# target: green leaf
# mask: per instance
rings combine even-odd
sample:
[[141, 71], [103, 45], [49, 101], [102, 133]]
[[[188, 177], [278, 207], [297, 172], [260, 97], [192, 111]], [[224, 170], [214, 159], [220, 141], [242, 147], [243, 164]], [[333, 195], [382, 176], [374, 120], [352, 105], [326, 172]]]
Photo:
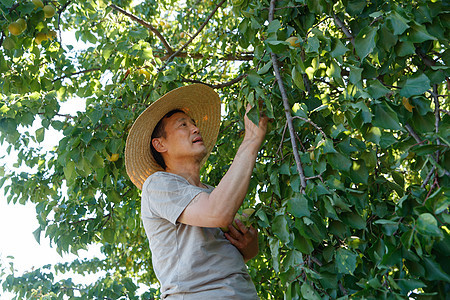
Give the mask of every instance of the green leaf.
[[40, 240], [41, 232], [42, 231], [41, 227], [37, 228], [33, 233], [33, 235], [36, 240], [38, 244], [40, 244]]
[[36, 139], [37, 142], [40, 143], [44, 140], [45, 128], [43, 127], [38, 129], [37, 129], [35, 133]]
[[350, 66], [349, 65], [350, 69], [349, 81], [353, 84], [357, 84], [361, 79], [361, 74], [363, 70], [364, 69], [351, 65]]
[[296, 229], [295, 232], [294, 247], [301, 252], [305, 254], [311, 254], [314, 249], [314, 248], [310, 239], [303, 237], [301, 234], [300, 235]]
[[299, 195], [298, 197], [295, 197], [288, 200], [287, 205], [287, 210], [294, 216], [298, 218], [305, 216], [309, 217], [310, 215], [309, 207], [308, 206], [308, 202], [307, 198], [303, 195]]
[[307, 38], [305, 46], [305, 51], [308, 53], [318, 53], [318, 52], [320, 45], [319, 39], [316, 37], [315, 36]]
[[350, 212], [348, 213], [343, 213], [339, 215], [339, 216], [343, 223], [347, 224], [348, 225], [353, 228], [358, 229], [363, 229], [366, 227], [366, 223], [365, 221], [358, 213], [354, 212]]
[[401, 241], [404, 247], [408, 250], [410, 249], [413, 241], [415, 230], [409, 229], [411, 230], [406, 231], [401, 237]]
[[310, 300], [317, 300], [321, 299], [318, 293], [312, 288], [310, 284], [306, 283], [303, 283], [301, 287], [301, 294], [302, 292], [303, 299]]
[[356, 262], [357, 254], [351, 251], [344, 248], [339, 248], [336, 252], [336, 260], [335, 258], [337, 268], [339, 273], [344, 274], [349, 274], [353, 275], [353, 273], [356, 268]]
[[385, 96], [389, 93], [391, 92], [391, 90], [387, 88], [378, 80], [376, 80], [368, 82], [368, 91], [371, 96], [375, 99], [378, 99]]
[[363, 60], [367, 55], [373, 51], [376, 45], [377, 29], [373, 27], [364, 27], [355, 38], [355, 47], [358, 57], [359, 55], [360, 60]]
[[350, 170], [350, 176], [355, 183], [359, 183], [368, 184], [368, 180], [369, 174], [364, 161], [363, 160], [359, 160], [357, 161], [353, 161], [353, 164], [351, 169]]
[[333, 42], [332, 50], [330, 53], [333, 58], [339, 58], [345, 54], [345, 53], [350, 50], [339, 40], [341, 39], [334, 39]]
[[280, 54], [284, 52], [288, 49], [289, 44], [287, 42], [283, 41], [267, 41], [266, 39], [265, 43], [268, 45], [272, 52], [277, 53], [275, 54]]
[[66, 180], [70, 182], [73, 178], [74, 180], [75, 172], [75, 163], [73, 161], [69, 161], [64, 168], [64, 173]]
[[289, 242], [290, 238], [288, 224], [286, 219], [284, 215], [279, 215], [274, 218], [272, 225], [272, 230], [274, 234], [278, 237], [281, 242], [285, 244]]
[[434, 280], [450, 282], [450, 275], [443, 271], [440, 265], [434, 260], [430, 257], [423, 257], [424, 264], [426, 271], [426, 276], [428, 280]]
[[399, 121], [397, 115], [387, 104], [382, 103], [380, 104], [376, 104], [374, 110], [374, 118], [372, 124], [377, 127], [383, 128], [385, 129], [400, 130], [402, 129], [399, 123]]
[[425, 26], [416, 23], [412, 25], [411, 26], [409, 37], [410, 41], [414, 43], [422, 43], [428, 40], [436, 40], [436, 38], [428, 33]]
[[269, 23], [269, 24], [267, 28], [267, 32], [270, 33], [276, 33], [282, 27], [280, 21], [277, 19], [276, 19]]
[[415, 53], [415, 48], [413, 43], [408, 41], [404, 41], [406, 42], [400, 42], [396, 45], [395, 50], [396, 53], [398, 57], [403, 57], [416, 54]]
[[416, 227], [419, 233], [420, 233], [426, 236], [433, 236], [442, 237], [443, 235], [437, 224], [437, 221], [433, 215], [429, 213], [423, 213], [418, 218]]
[[259, 126], [259, 109], [255, 106], [253, 106], [246, 114], [250, 121], [251, 120], [255, 125]]
[[395, 35], [401, 35], [405, 30], [409, 28], [408, 21], [397, 13], [398, 12], [393, 11], [392, 12], [387, 19], [388, 24], [390, 25], [390, 29], [392, 30]]
[[247, 73], [247, 79], [251, 87], [258, 87], [260, 82], [261, 78], [254, 70], [252, 70]]
[[107, 228], [103, 230], [103, 237], [104, 241], [110, 244], [114, 243], [115, 237], [115, 233], [114, 229], [110, 228]]
[[426, 286], [422, 281], [414, 279], [399, 279], [398, 278], [397, 283], [401, 290], [403, 295], [407, 295], [410, 292], [415, 290]]
[[412, 150], [413, 151], [417, 154], [416, 155], [422, 156], [434, 153], [437, 151], [441, 150], [445, 150], [445, 146], [441, 145], [420, 145], [422, 146], [413, 147]]
[[412, 77], [411, 77], [407, 79], [405, 84], [400, 91], [399, 96], [408, 98], [415, 95], [420, 95], [422, 94], [431, 88], [430, 85], [430, 81], [428, 77], [424, 74], [423, 73], [418, 76]]
[[303, 76], [301, 72], [294, 66], [292, 70], [292, 78], [296, 86], [303, 91], [306, 91], [305, 88], [303, 80]]
[[346, 156], [345, 156], [339, 152], [337, 153], [331, 153], [326, 156], [327, 159], [330, 164], [333, 168], [338, 170], [347, 171], [351, 168], [352, 164], [352, 161]]

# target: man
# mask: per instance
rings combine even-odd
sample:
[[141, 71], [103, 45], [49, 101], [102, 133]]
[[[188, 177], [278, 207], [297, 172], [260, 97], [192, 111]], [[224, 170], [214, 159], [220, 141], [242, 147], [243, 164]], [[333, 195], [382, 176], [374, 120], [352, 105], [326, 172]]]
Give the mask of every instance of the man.
[[[258, 253], [257, 232], [253, 227], [247, 228], [237, 219], [239, 230], [230, 225], [246, 194], [258, 151], [265, 136], [268, 117], [262, 116], [258, 127], [245, 116], [245, 136], [229, 169], [215, 189], [200, 182], [200, 169], [206, 160], [216, 141], [220, 124], [220, 100], [215, 91], [205, 85], [195, 84], [173, 90], [156, 101], [143, 112], [134, 123], [127, 139], [125, 154], [127, 172], [135, 185], [142, 190], [141, 214], [146, 233], [149, 240], [155, 274], [161, 283], [161, 299], [258, 299], [255, 288], [244, 264]], [[218, 227], [229, 227], [229, 232], [224, 234]]]

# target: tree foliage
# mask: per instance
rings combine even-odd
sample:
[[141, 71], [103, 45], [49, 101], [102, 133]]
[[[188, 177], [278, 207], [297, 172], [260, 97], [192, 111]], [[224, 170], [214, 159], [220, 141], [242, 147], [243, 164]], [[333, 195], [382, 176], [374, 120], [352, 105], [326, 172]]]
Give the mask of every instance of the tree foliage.
[[[36, 216], [40, 224], [34, 234], [38, 242], [42, 234], [48, 237], [60, 253], [75, 252], [100, 242], [105, 258], [44, 267], [24, 274], [3, 271], [3, 289], [15, 292], [18, 298], [62, 299], [64, 295], [83, 299], [104, 298], [151, 298], [159, 293], [153, 288], [138, 296], [137, 286], [156, 284], [146, 237], [139, 217], [140, 195], [125, 173], [123, 154], [126, 136], [134, 119], [153, 101], [174, 88], [193, 82], [200, 82], [214, 87], [220, 95], [224, 110], [219, 140], [203, 171], [203, 181], [216, 185], [231, 163], [243, 133], [242, 117], [247, 102], [254, 106], [248, 115], [256, 122], [259, 117], [257, 107], [261, 102], [266, 114], [273, 119], [258, 158], [244, 207], [256, 207], [255, 221], [260, 231], [260, 254], [247, 264], [261, 299], [380, 298], [430, 297], [444, 299], [450, 291], [449, 169], [450, 164], [449, 67], [450, 5], [445, 1], [425, 0], [405, 1], [321, 0], [143, 1], [137, 4], [129, 0], [97, 1], [43, 1], [56, 7], [55, 16], [45, 18], [44, 10], [30, 1], [1, 0], [0, 71], [2, 75], [0, 101], [0, 139], [7, 149], [19, 153], [15, 168], [0, 168], [8, 203], [36, 203]], [[92, 284], [76, 284], [69, 280], [57, 280], [54, 275], [70, 271], [83, 274], [101, 271], [107, 273]], [[87, 104], [69, 116], [60, 114], [60, 104], [73, 97], [85, 98]], [[51, 130], [60, 131], [64, 136], [53, 150], [44, 152], [39, 145]], [[60, 32], [72, 31], [79, 40], [90, 43], [86, 49], [77, 49], [63, 43]], [[23, 18], [27, 26], [17, 36], [9, 32], [9, 24]], [[29, 129], [38, 122], [38, 130]], [[19, 171], [26, 165], [28, 172]]]

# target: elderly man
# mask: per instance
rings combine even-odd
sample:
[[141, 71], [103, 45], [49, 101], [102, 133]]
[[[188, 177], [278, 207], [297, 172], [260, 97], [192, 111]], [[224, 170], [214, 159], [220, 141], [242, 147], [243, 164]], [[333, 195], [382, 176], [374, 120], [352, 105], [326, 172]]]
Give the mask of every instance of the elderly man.
[[[253, 227], [247, 228], [237, 219], [238, 231], [231, 224], [246, 194], [258, 151], [265, 136], [268, 117], [262, 116], [258, 127], [245, 116], [245, 135], [231, 166], [218, 185], [214, 188], [200, 181], [200, 169], [206, 160], [216, 141], [220, 124], [220, 100], [215, 91], [204, 85], [196, 84], [176, 89], [168, 93], [149, 106], [135, 121], [127, 139], [125, 154], [127, 172], [135, 185], [142, 190], [141, 215], [150, 246], [155, 273], [161, 284], [161, 299], [258, 299], [255, 288], [244, 264], [258, 253], [257, 231]], [[218, 227], [228, 227], [230, 232], [224, 233]]]

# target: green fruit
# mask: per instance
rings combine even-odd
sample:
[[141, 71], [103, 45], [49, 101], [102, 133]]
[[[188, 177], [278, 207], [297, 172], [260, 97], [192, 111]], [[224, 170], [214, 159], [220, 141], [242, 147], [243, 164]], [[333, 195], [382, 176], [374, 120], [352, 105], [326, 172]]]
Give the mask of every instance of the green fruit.
[[12, 22], [8, 27], [9, 32], [12, 34], [17, 36], [18, 35], [22, 32], [21, 27], [21, 25], [20, 24], [16, 22]]
[[11, 50], [15, 48], [15, 42], [10, 37], [6, 37], [4, 40], [2, 45], [4, 49], [9, 50]]
[[300, 47], [300, 42], [298, 38], [299, 37], [292, 36], [285, 40], [287, 42], [293, 47]]
[[32, 0], [32, 1], [36, 7], [40, 7], [43, 8], [44, 6], [43, 2], [40, 0]]
[[45, 5], [43, 8], [44, 13], [45, 17], [46, 18], [50, 18], [54, 16], [56, 11], [55, 12], [55, 8], [51, 5]]
[[27, 28], [27, 24], [25, 20], [23, 18], [19, 18], [16, 22], [20, 25], [21, 29], [21, 33], [22, 32]]
[[48, 39], [47, 35], [44, 33], [40, 32], [36, 34], [35, 41], [39, 46], [43, 40], [44, 41]]

